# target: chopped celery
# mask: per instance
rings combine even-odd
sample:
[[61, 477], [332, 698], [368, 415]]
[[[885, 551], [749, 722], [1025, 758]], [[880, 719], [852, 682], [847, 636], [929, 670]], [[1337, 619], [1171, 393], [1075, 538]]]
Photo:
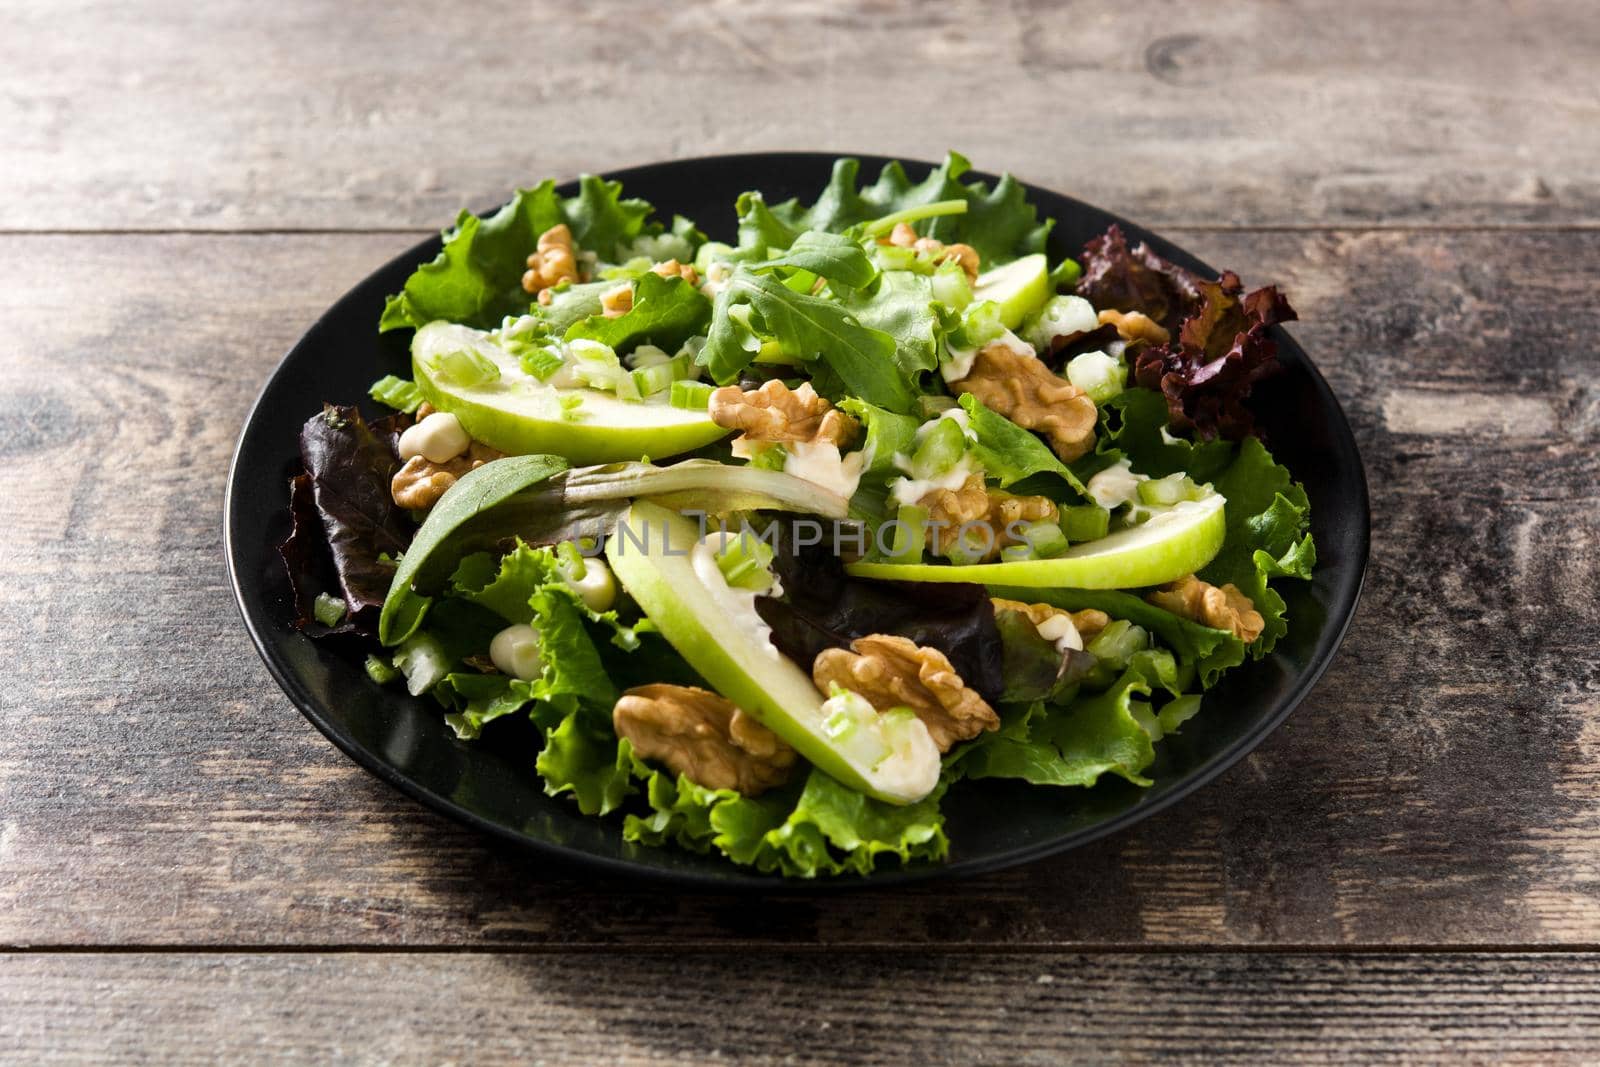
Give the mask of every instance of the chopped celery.
[[961, 460], [966, 451], [966, 439], [961, 424], [954, 418], [940, 418], [925, 427], [910, 463], [912, 477], [918, 479], [936, 478], [954, 469]]
[[438, 639], [423, 631], [409, 638], [401, 644], [392, 662], [406, 677], [408, 692], [413, 696], [418, 696], [430, 690], [447, 675], [451, 666], [451, 660]]
[[673, 381], [671, 386], [670, 405], [675, 408], [704, 411], [708, 409], [710, 396], [714, 387], [706, 383], [683, 379]]
[[581, 339], [568, 342], [567, 349], [572, 359], [573, 376], [581, 383], [595, 388], [614, 392], [620, 400], [639, 400], [640, 395], [630, 372], [623, 367], [615, 351], [608, 345], [593, 340]]
[[952, 536], [946, 545], [944, 555], [952, 563], [958, 565], [973, 565], [984, 562], [992, 554], [995, 544], [995, 533], [987, 523], [977, 523], [963, 532], [959, 527], [949, 532]]
[[[741, 530], [730, 537], [722, 536], [721, 547], [716, 556], [717, 565], [727, 583], [732, 587], [764, 591], [772, 586], [770, 566], [774, 555], [772, 547], [751, 531]], [[718, 535], [712, 534], [713, 544]]]
[[1085, 392], [1096, 405], [1101, 405], [1123, 392], [1126, 387], [1127, 374], [1126, 367], [1120, 359], [1099, 350], [1081, 354], [1069, 361], [1066, 368], [1067, 378], [1072, 384]]
[[1125, 620], [1114, 620], [1101, 631], [1088, 645], [1086, 650], [1096, 656], [1103, 665], [1115, 673], [1125, 669], [1134, 653], [1144, 650], [1150, 646], [1149, 633], [1144, 628]]
[[874, 245], [871, 250], [875, 262], [881, 271], [902, 270], [926, 275], [932, 273], [934, 267], [929, 260], [919, 257], [913, 248], [890, 245]]
[[692, 378], [697, 371], [692, 357], [688, 352], [667, 358], [662, 352], [663, 359], [640, 367], [630, 372], [634, 387], [641, 397], [648, 397], [670, 389], [674, 382]]
[[432, 366], [436, 376], [458, 386], [471, 387], [499, 381], [501, 371], [495, 362], [477, 351], [470, 349], [460, 349], [454, 351], [441, 353], [433, 357]]
[[1068, 540], [1073, 543], [1095, 540], [1108, 535], [1110, 512], [1106, 509], [1093, 505], [1083, 505], [1061, 508], [1059, 518], [1059, 525]]
[[347, 606], [344, 600], [326, 593], [319, 593], [314, 600], [313, 609], [313, 616], [316, 621], [326, 626], [331, 627], [338, 625], [346, 614]]
[[888, 557], [895, 562], [920, 562], [926, 548], [928, 509], [917, 505], [902, 505], [897, 511], [892, 530], [891, 542], [887, 550]]
[[780, 444], [770, 444], [754, 451], [749, 460], [749, 466], [755, 469], [782, 471], [787, 461], [788, 451]]
[[536, 347], [527, 349], [520, 354], [520, 361], [524, 372], [542, 382], [546, 381], [564, 366], [565, 362], [559, 351], [550, 347]]
[[924, 419], [933, 419], [945, 411], [955, 409], [960, 406], [954, 397], [941, 395], [927, 395], [919, 398], [920, 413]]
[[408, 413], [415, 412], [422, 402], [423, 398], [419, 389], [414, 382], [391, 375], [387, 375], [374, 383], [369, 390], [369, 395], [375, 400], [389, 407]]
[[968, 306], [963, 312], [960, 326], [953, 332], [950, 343], [952, 347], [967, 348], [980, 347], [1001, 337], [1007, 331], [1001, 319], [1001, 306], [993, 301], [980, 301]]
[[380, 685], [389, 684], [399, 677], [399, 672], [388, 662], [376, 655], [367, 655], [365, 663], [365, 669], [367, 674], [372, 681]]
[[953, 261], [947, 261], [936, 269], [931, 280], [933, 298], [952, 310], [960, 311], [966, 308], [973, 300], [973, 289], [966, 273], [959, 264]]
[[1049, 280], [1052, 287], [1057, 290], [1074, 287], [1083, 273], [1078, 262], [1071, 258], [1066, 258], [1050, 272]]
[[1200, 499], [1207, 494], [1185, 475], [1180, 472], [1158, 479], [1151, 479], [1140, 482], [1137, 487], [1137, 493], [1140, 503], [1153, 506], [1171, 506], [1183, 501]]
[[1034, 551], [1030, 545], [1024, 543], [1020, 544], [1009, 545], [1001, 550], [1001, 558], [1003, 562], [1023, 562], [1037, 558]]
[[1058, 523], [1034, 522], [1026, 525], [1023, 536], [1032, 554], [1032, 558], [1052, 558], [1065, 552], [1069, 546], [1069, 540]]

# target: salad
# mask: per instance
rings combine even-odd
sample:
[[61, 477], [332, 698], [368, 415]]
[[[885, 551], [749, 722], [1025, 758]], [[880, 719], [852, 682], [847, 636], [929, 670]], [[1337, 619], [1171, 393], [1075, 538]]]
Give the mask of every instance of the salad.
[[769, 203], [758, 190], [737, 197], [737, 241], [726, 244], [591, 175], [568, 197], [546, 180], [486, 218], [463, 213], [385, 306], [377, 328], [409, 344], [410, 375], [382, 377], [370, 390], [385, 416], [331, 403], [304, 423], [283, 557], [295, 589], [296, 624], [313, 636], [364, 642], [370, 679], [434, 702], [461, 743], [491, 743], [502, 720], [529, 719], [544, 741], [528, 773], [638, 846], [684, 847], [767, 872], [809, 878], [948, 857], [941, 802], [962, 779], [1015, 778], [1045, 789], [1091, 788], [1107, 774], [1141, 786], [1166, 735], [1204, 728], [1204, 694], [1227, 670], [1268, 653], [1289, 626], [1275, 580], [1310, 578], [1315, 559], [1306, 494], [1254, 432], [1251, 386], [1278, 367], [1270, 326], [1296, 317], [1280, 291], [1190, 273], [1112, 227], [1068, 259], [1046, 250], [1051, 228], [1009, 176], [987, 185], [955, 153], [920, 182], [892, 163], [868, 186], [845, 158], [813, 202]]

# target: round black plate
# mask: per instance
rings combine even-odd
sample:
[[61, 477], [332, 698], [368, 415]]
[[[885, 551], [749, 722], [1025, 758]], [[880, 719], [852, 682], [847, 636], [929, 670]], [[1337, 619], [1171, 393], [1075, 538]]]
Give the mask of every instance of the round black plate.
[[[246, 423], [233, 460], [225, 506], [225, 546], [232, 584], [249, 632], [273, 677], [312, 723], [360, 765], [430, 807], [508, 842], [613, 869], [719, 888], [847, 887], [865, 884], [855, 877], [803, 883], [755, 874], [718, 858], [623, 843], [619, 820], [584, 817], [568, 799], [547, 797], [533, 769], [533, 732], [510, 727], [473, 744], [455, 741], [436, 706], [369, 682], [357, 647], [314, 642], [291, 629], [288, 585], [275, 547], [287, 532], [287, 483], [297, 464], [297, 432], [324, 401], [352, 403], [384, 372], [408, 376], [407, 334], [379, 336], [375, 327], [386, 295], [399, 290], [414, 266], [439, 252], [435, 237], [396, 257], [344, 296], [294, 346], [265, 386]], [[1062, 790], [1002, 782], [959, 783], [944, 802], [951, 845], [948, 863], [884, 870], [864, 882], [875, 885], [998, 869], [1085, 844], [1161, 811], [1210, 780], [1254, 748], [1306, 695], [1333, 657], [1355, 607], [1369, 551], [1368, 494], [1357, 448], [1338, 402], [1298, 345], [1278, 330], [1284, 373], [1257, 390], [1259, 415], [1276, 455], [1308, 489], [1320, 562], [1313, 582], [1281, 582], [1292, 625], [1271, 656], [1232, 671], [1207, 695], [1202, 717], [1160, 746], [1149, 790], [1112, 782], [1090, 790]], [[733, 201], [742, 190], [761, 189], [770, 202], [815, 196], [829, 178], [833, 155], [771, 152], [666, 162], [613, 173], [629, 194], [650, 200], [662, 215], [686, 214], [716, 239], [734, 239]], [[1124, 220], [1063, 195], [1030, 189], [1042, 217], [1055, 217], [1051, 258], [1074, 253], [1113, 222], [1183, 266], [1217, 274], [1193, 256]], [[870, 177], [887, 160], [865, 157], [862, 172]], [[929, 166], [912, 164], [914, 178]]]

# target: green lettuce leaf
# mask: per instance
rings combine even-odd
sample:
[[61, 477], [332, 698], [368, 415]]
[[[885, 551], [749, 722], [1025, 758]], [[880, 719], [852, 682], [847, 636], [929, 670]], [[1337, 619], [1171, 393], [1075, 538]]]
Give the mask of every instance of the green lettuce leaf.
[[585, 815], [603, 815], [615, 810], [635, 789], [629, 769], [619, 765], [618, 742], [612, 726], [609, 710], [586, 707], [572, 712], [547, 733], [545, 745], [536, 760], [536, 770], [546, 782], [546, 792], [554, 797], [570, 792]]
[[379, 331], [419, 327], [440, 318], [481, 328], [496, 327], [505, 316], [526, 313], [532, 301], [520, 285], [527, 259], [542, 232], [564, 221], [570, 228], [580, 249], [595, 252], [603, 260], [613, 260], [635, 239], [648, 232], [660, 232], [660, 225], [645, 226], [653, 208], [643, 200], [621, 198], [621, 184], [586, 174], [576, 197], [564, 198], [557, 194], [553, 180], [518, 192], [511, 201], [494, 214], [483, 219], [463, 210], [454, 226], [444, 232], [444, 247], [434, 260], [417, 268], [399, 293], [389, 297], [380, 320]]
[[1103, 774], [1112, 773], [1142, 787], [1152, 783], [1140, 773], [1155, 759], [1152, 739], [1135, 714], [1135, 696], [1148, 696], [1151, 689], [1140, 673], [1131, 669], [1105, 692], [1081, 696], [1065, 707], [1052, 707], [1039, 701], [1011, 715], [998, 731], [981, 738], [957, 754], [956, 772], [968, 778], [1018, 778], [1037, 785], [1092, 787]]
[[895, 342], [894, 360], [904, 378], [915, 383], [937, 367], [942, 329], [929, 278], [909, 271], [889, 271], [882, 274], [880, 283], [870, 292], [843, 295], [842, 301], [863, 326], [888, 334]]
[[1236, 451], [1231, 441], [1219, 440], [1199, 443], [1167, 433], [1168, 415], [1166, 401], [1160, 393], [1145, 388], [1129, 388], [1102, 406], [1102, 422], [1095, 455], [1098, 460], [1093, 466], [1096, 471], [1126, 457], [1136, 472], [1160, 478], [1181, 471], [1197, 482], [1212, 482], [1233, 460]]
[[960, 396], [959, 401], [968, 416], [967, 422], [973, 439], [968, 450], [982, 464], [987, 475], [1006, 487], [1033, 475], [1044, 473], [1054, 475], [1065, 481], [1079, 497], [1087, 499], [1087, 492], [1077, 475], [1061, 461], [1039, 437], [989, 409], [971, 393]]
[[897, 347], [891, 335], [865, 326], [839, 302], [794, 292], [775, 279], [740, 267], [718, 295], [707, 343], [698, 358], [718, 382], [731, 382], [755, 357], [746, 340], [748, 334], [731, 314], [735, 307], [748, 306], [751, 310], [751, 326], [761, 336], [776, 340], [785, 351], [807, 362], [820, 361], [831, 369], [849, 393], [877, 406], [902, 413], [910, 409], [917, 394], [896, 364]]
[[1314, 543], [1308, 531], [1310, 506], [1303, 488], [1293, 481], [1287, 469], [1276, 463], [1258, 438], [1248, 437], [1239, 442], [1238, 458], [1213, 481], [1216, 489], [1226, 497], [1227, 532], [1221, 552], [1198, 576], [1216, 586], [1231, 582], [1250, 598], [1266, 623], [1262, 635], [1252, 647], [1252, 656], [1262, 658], [1287, 631], [1286, 606], [1281, 596], [1267, 584], [1270, 577], [1309, 578], [1316, 559]]
[[702, 853], [714, 850], [737, 862], [765, 872], [805, 878], [846, 873], [870, 874], [884, 858], [937, 861], [946, 857], [949, 847], [938, 805], [943, 788], [914, 805], [887, 805], [848, 788], [814, 768], [799, 783], [750, 799], [729, 790], [708, 790], [680, 776], [675, 778], [640, 761], [625, 741], [618, 744], [617, 765], [644, 783], [650, 813], [626, 817], [623, 838], [634, 843], [657, 845], [670, 842]]
[[1044, 251], [1053, 220], [1040, 221], [1035, 208], [1027, 202], [1025, 190], [1009, 175], [1005, 175], [991, 188], [981, 182], [962, 182], [971, 165], [965, 157], [953, 152], [921, 182], [912, 182], [898, 160], [885, 166], [873, 186], [858, 188], [859, 160], [844, 157], [836, 162], [829, 182], [812, 206], [803, 209], [796, 200], [769, 207], [757, 198], [740, 197], [741, 241], [754, 237], [769, 246], [786, 247], [796, 232], [810, 228], [841, 232], [907, 208], [961, 198], [969, 205], [965, 214], [936, 217], [919, 224], [920, 231], [947, 244], [961, 242], [974, 247], [986, 268], [1032, 253]]
[[619, 316], [609, 318], [597, 313], [573, 323], [565, 332], [565, 340], [587, 339], [604, 343], [621, 354], [647, 341], [672, 353], [691, 336], [699, 334], [710, 320], [711, 302], [695, 287], [679, 277], [666, 278], [647, 271], [634, 282], [633, 304], [630, 310]]

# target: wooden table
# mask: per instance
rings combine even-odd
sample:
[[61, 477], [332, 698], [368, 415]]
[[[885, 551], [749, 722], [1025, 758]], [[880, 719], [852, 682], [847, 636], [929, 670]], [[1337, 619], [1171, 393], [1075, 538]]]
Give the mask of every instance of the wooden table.
[[[619, 4], [10, 1], [0, 31], [0, 490], [7, 535], [0, 576], [0, 1061], [454, 1061], [1044, 1062], [1154, 1058], [1573, 1060], [1600, 1057], [1600, 358], [1600, 20], [1585, 1], [1414, 6], [1363, 0], [1180, 6], [876, 2]], [[1304, 707], [1253, 756], [1187, 803], [1111, 840], [1030, 867], [954, 884], [817, 898], [696, 895], [612, 880], [496, 848], [410, 802], [355, 767], [302, 720], [256, 662], [226, 588], [219, 538], [224, 468], [247, 406], [285, 348], [344, 289], [467, 203], [488, 204], [527, 180], [669, 157], [767, 147], [939, 155], [947, 147], [1155, 226], [1211, 261], [1287, 285], [1304, 320], [1293, 329], [1333, 383], [1356, 425], [1375, 498], [1369, 586], [1342, 654]]]

